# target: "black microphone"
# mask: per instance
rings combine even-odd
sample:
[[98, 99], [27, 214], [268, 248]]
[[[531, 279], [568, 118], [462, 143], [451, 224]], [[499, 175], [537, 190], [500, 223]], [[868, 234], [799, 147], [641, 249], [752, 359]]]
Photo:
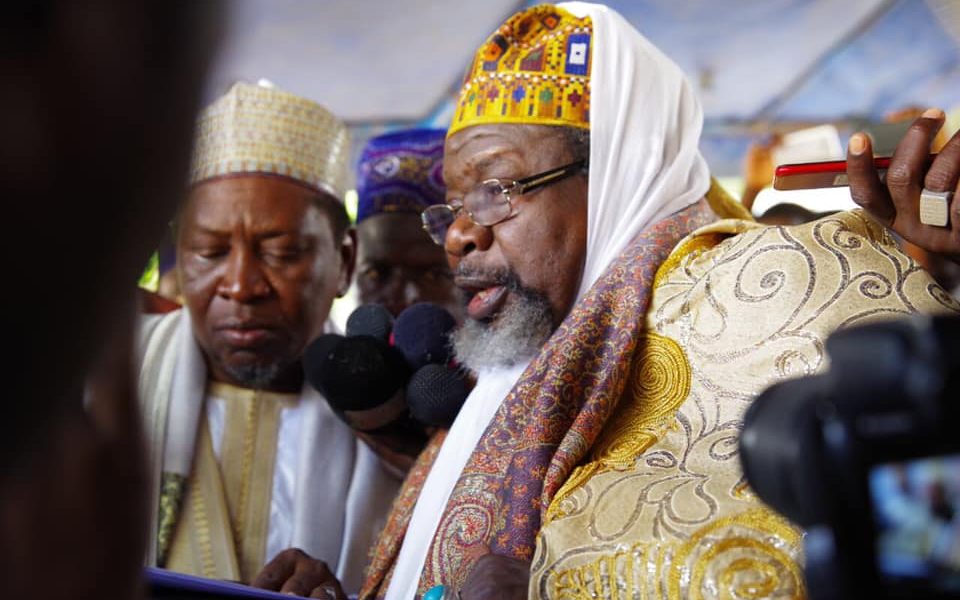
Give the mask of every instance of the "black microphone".
[[326, 333], [313, 341], [305, 350], [303, 360], [305, 376], [310, 384], [323, 394], [334, 411], [350, 426], [361, 431], [375, 431], [406, 419], [408, 412], [403, 396], [411, 371], [400, 352], [382, 340], [366, 335], [347, 337]]
[[394, 324], [393, 331], [394, 345], [400, 350], [412, 369], [416, 370], [428, 364], [448, 364], [452, 356], [452, 349], [449, 338], [450, 334], [457, 324], [450, 312], [435, 304], [424, 302], [412, 305], [401, 312]]
[[388, 343], [394, 324], [394, 319], [391, 313], [381, 304], [364, 304], [355, 309], [351, 314], [346, 323], [346, 335], [350, 337], [360, 335], [368, 335]]
[[462, 370], [439, 364], [428, 364], [417, 370], [406, 385], [406, 400], [411, 416], [419, 422], [426, 425], [447, 428], [452, 424], [470, 391], [470, 386], [465, 373]]

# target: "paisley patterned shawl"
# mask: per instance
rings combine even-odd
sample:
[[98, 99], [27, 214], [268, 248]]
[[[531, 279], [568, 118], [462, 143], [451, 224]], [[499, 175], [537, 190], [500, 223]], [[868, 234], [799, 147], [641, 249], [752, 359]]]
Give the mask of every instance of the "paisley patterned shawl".
[[[623, 392], [637, 345], [643, 333], [643, 323], [657, 269], [685, 234], [717, 218], [704, 200], [642, 231], [565, 319], [503, 403], [468, 462], [454, 490], [430, 549], [419, 587], [420, 593], [440, 583], [460, 587], [477, 558], [489, 552], [531, 560], [542, 519], [553, 497], [577, 464], [587, 455]], [[383, 597], [415, 502], [416, 495], [440, 444], [431, 444], [412, 471], [394, 506], [393, 514], [374, 552], [360, 598]]]
[[420, 593], [439, 583], [460, 587], [476, 560], [488, 551], [530, 561], [543, 516], [554, 496], [576, 465], [587, 455], [623, 393], [643, 325], [656, 271], [680, 239], [692, 230], [717, 218], [703, 201], [641, 232], [560, 326], [508, 396], [470, 458], [452, 494], [433, 541], [421, 580]]

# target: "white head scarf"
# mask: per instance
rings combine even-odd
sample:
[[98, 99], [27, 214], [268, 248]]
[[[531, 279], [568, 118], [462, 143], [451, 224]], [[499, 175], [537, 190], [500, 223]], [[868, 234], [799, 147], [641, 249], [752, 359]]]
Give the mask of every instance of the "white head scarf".
[[587, 246], [585, 268], [578, 296], [579, 300], [634, 237], [646, 227], [700, 200], [710, 188], [710, 174], [698, 147], [703, 120], [701, 108], [688, 81], [677, 65], [658, 50], [618, 13], [606, 6], [581, 2], [571, 2], [558, 5], [578, 17], [590, 16], [593, 27], [591, 78], [590, 151]]
[[[585, 267], [578, 294], [578, 302], [625, 247], [644, 228], [700, 200], [711, 185], [708, 170], [698, 148], [702, 122], [701, 108], [681, 70], [616, 12], [602, 5], [575, 2], [558, 5], [577, 17], [590, 16], [593, 25], [590, 129], [591, 139], [588, 198], [588, 231]], [[386, 596], [388, 600], [406, 600], [415, 597], [424, 562], [447, 501], [472, 452], [499, 407], [527, 367], [527, 363], [510, 367], [483, 371], [455, 421], [424, 484], [414, 510]]]

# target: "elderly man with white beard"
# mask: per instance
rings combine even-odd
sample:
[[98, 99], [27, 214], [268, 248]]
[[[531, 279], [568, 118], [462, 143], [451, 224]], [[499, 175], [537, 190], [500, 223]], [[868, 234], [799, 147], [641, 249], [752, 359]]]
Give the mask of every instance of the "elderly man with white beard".
[[425, 209], [422, 220], [436, 242], [443, 244], [457, 284], [465, 293], [467, 321], [453, 339], [458, 359], [479, 378], [448, 434], [434, 438], [408, 475], [367, 570], [361, 598], [557, 598], [803, 596], [800, 530], [762, 506], [743, 481], [736, 448], [743, 413], [756, 395], [776, 380], [826, 369], [824, 339], [838, 327], [917, 312], [958, 311], [957, 303], [895, 245], [891, 235], [861, 212], [844, 213], [794, 227], [762, 227], [713, 183], [698, 148], [702, 111], [681, 71], [616, 13], [600, 5], [572, 3], [532, 7], [509, 18], [479, 50], [468, 72], [447, 138], [444, 170], [448, 204]]

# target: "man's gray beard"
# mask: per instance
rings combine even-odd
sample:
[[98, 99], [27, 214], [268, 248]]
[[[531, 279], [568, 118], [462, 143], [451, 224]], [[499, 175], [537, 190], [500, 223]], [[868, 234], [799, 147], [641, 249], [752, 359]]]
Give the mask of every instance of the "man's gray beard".
[[234, 366], [221, 365], [226, 373], [243, 387], [255, 389], [263, 389], [267, 388], [276, 381], [280, 374], [282, 369], [280, 364], [275, 363], [264, 365], [256, 365]]
[[492, 322], [483, 322], [468, 318], [451, 336], [456, 359], [461, 364], [474, 371], [494, 367], [510, 367], [532, 358], [537, 354], [553, 332], [553, 318], [552, 309], [547, 299], [536, 292], [511, 286], [512, 299]]

